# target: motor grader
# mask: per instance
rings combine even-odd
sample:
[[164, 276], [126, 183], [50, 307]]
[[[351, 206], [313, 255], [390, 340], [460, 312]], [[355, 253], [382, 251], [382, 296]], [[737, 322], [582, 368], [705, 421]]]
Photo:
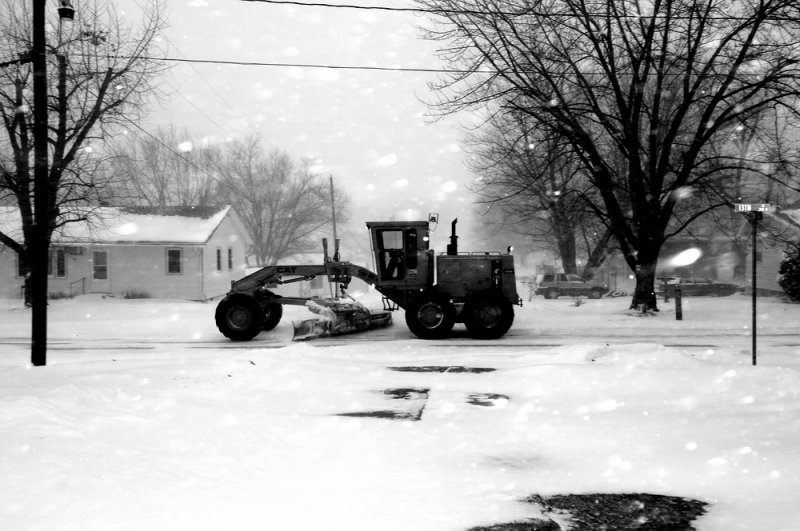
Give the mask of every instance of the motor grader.
[[[306, 306], [322, 318], [295, 323], [295, 340], [369, 329], [391, 323], [391, 310], [404, 309], [407, 326], [420, 339], [437, 339], [448, 337], [455, 323], [463, 323], [473, 338], [494, 339], [503, 336], [513, 324], [515, 304], [522, 304], [516, 290], [514, 262], [510, 247], [507, 252], [458, 252], [457, 219], [452, 222], [452, 231], [446, 253], [436, 256], [429, 247], [431, 224], [438, 221], [435, 214], [427, 221], [390, 221], [368, 222], [375, 272], [354, 264], [339, 260], [338, 241], [332, 258], [328, 256], [327, 240], [323, 240], [323, 263], [318, 265], [270, 265], [232, 283], [231, 289], [218, 305], [215, 314], [216, 325], [223, 335], [234, 341], [248, 341], [264, 330], [271, 330], [280, 322], [285, 304]], [[324, 275], [332, 285], [338, 286], [339, 295], [331, 298], [282, 296], [271, 291], [280, 285], [311, 280]], [[347, 295], [346, 290], [352, 278], [361, 279], [383, 295], [383, 311], [371, 311]]]

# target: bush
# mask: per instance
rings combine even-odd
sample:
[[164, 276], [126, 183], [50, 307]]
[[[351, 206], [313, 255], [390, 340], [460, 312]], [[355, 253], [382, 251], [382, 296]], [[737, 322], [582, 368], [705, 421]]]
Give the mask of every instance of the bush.
[[800, 245], [797, 245], [787, 251], [787, 257], [781, 263], [779, 268], [778, 283], [792, 302], [800, 302]]
[[125, 292], [124, 297], [126, 299], [147, 299], [152, 298], [148, 291], [133, 289]]
[[75, 295], [62, 292], [56, 292], [52, 293], [48, 293], [48, 299], [50, 300], [54, 300], [71, 299], [75, 297], [73, 296]]

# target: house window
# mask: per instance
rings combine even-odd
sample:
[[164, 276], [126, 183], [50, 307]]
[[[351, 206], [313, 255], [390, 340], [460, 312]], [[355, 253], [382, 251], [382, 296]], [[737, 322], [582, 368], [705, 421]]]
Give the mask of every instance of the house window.
[[233, 270], [233, 248], [229, 247], [227, 250], [227, 256], [228, 270], [231, 271]]
[[182, 249], [167, 249], [167, 274], [182, 274]]
[[216, 270], [218, 271], [222, 271], [222, 252], [221, 248], [217, 248], [216, 251]]
[[108, 280], [108, 275], [107, 252], [101, 251], [95, 251], [93, 254], [93, 280]]
[[66, 251], [62, 248], [55, 248], [50, 250], [49, 254], [48, 269], [48, 276], [52, 276], [56, 278], [64, 278], [67, 276], [66, 269]]

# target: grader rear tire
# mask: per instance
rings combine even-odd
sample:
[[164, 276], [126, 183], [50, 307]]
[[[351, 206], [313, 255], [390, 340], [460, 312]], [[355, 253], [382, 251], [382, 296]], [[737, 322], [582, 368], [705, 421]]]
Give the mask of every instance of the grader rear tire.
[[466, 303], [463, 312], [464, 322], [470, 335], [477, 339], [496, 339], [502, 336], [509, 330], [513, 323], [514, 317], [513, 305], [502, 294], [490, 292], [484, 292], [473, 295]]

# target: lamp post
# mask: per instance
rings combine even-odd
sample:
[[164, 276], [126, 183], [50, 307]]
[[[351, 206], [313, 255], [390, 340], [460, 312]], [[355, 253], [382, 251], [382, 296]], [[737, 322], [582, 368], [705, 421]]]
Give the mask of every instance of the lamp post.
[[[33, 0], [32, 24], [33, 112], [34, 124], [33, 129], [34, 151], [34, 235], [29, 253], [31, 268], [30, 280], [32, 311], [31, 344], [31, 363], [35, 366], [46, 366], [47, 340], [47, 272], [50, 237], [50, 197], [51, 193], [49, 180], [48, 145], [47, 72], [45, 18], [46, 0]], [[74, 11], [69, 0], [60, 0], [59, 15], [62, 19], [73, 19]]]
[[60, 5], [58, 9], [59, 16], [61, 20], [73, 20], [75, 12], [70, 0], [60, 0]]

